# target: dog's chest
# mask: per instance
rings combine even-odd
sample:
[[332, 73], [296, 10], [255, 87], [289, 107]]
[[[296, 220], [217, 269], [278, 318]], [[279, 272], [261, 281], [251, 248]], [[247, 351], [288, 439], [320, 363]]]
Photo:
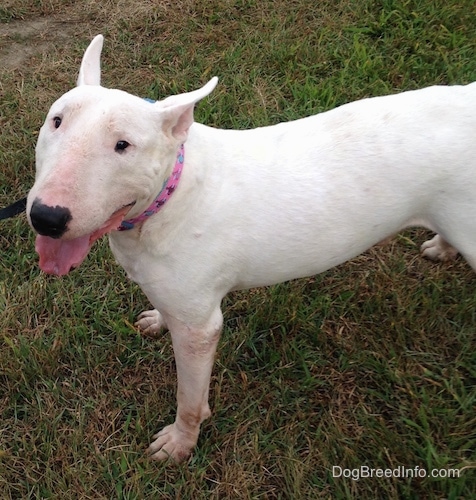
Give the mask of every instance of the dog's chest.
[[160, 269], [160, 261], [152, 256], [145, 245], [141, 244], [141, 240], [134, 234], [126, 234], [122, 233], [117, 235], [111, 234], [109, 240], [111, 249], [116, 260], [127, 273], [128, 278], [140, 285], [153, 275], [156, 276], [161, 274]]

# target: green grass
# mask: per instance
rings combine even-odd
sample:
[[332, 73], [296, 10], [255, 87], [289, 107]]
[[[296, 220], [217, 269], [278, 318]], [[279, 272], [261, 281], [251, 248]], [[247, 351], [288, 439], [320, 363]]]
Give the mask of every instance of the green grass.
[[[213, 375], [210, 400], [214, 416], [204, 424], [197, 449], [189, 462], [179, 466], [153, 463], [143, 455], [153, 433], [173, 420], [175, 409], [175, 370], [168, 334], [153, 339], [142, 336], [131, 326], [139, 312], [150, 305], [115, 263], [105, 241], [101, 241], [79, 270], [62, 279], [42, 275], [38, 269], [33, 236], [24, 217], [0, 223], [0, 498], [142, 499], [173, 498], [295, 498], [472, 498], [476, 493], [476, 361], [474, 273], [462, 259], [441, 266], [420, 259], [417, 248], [429, 234], [420, 230], [408, 231], [394, 240], [320, 276], [267, 288], [230, 294], [224, 301], [225, 326]], [[212, 74], [220, 76], [220, 85], [197, 110], [197, 120], [214, 126], [243, 128], [266, 125], [319, 112], [362, 97], [397, 92], [433, 84], [464, 84], [476, 79], [476, 11], [473, 0], [397, 1], [264, 1], [220, 0], [165, 2], [90, 2], [5, 0], [0, 9], [0, 206], [26, 194], [34, 179], [34, 144], [45, 114], [52, 101], [74, 84], [81, 54], [95, 33], [106, 34], [103, 58], [104, 84], [155, 98], [200, 87]], [[398, 466], [462, 470], [459, 478], [378, 478], [356, 480], [332, 477], [332, 466], [354, 469], [363, 465], [384, 469]], [[1, 64], [13, 42], [37, 48], [16, 67]], [[39, 19], [50, 21], [47, 27], [27, 35], [22, 26]]]

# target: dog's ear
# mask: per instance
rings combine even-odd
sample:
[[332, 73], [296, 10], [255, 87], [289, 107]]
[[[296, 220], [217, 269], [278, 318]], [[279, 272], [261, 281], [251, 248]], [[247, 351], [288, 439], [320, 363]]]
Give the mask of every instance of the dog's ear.
[[166, 134], [169, 134], [183, 143], [187, 139], [188, 130], [194, 121], [193, 113], [195, 104], [200, 100], [208, 95], [215, 87], [218, 81], [218, 77], [213, 77], [206, 85], [199, 89], [191, 92], [168, 97], [156, 104], [161, 107], [161, 113], [163, 120], [163, 128]]
[[81, 64], [77, 81], [77, 85], [100, 85], [101, 72], [100, 63], [100, 57], [103, 45], [104, 36], [98, 34], [92, 41], [84, 53]]

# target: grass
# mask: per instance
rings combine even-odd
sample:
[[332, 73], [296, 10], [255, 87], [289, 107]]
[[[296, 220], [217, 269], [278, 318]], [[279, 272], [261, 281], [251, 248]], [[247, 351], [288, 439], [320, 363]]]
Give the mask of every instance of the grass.
[[[224, 301], [225, 325], [211, 385], [212, 418], [204, 424], [198, 447], [190, 461], [180, 466], [156, 464], [143, 455], [152, 434], [173, 419], [175, 408], [175, 372], [169, 337], [145, 338], [130, 325], [148, 302], [115, 263], [105, 241], [100, 242], [80, 269], [62, 279], [42, 275], [38, 269], [33, 235], [23, 217], [0, 224], [0, 497], [89, 499], [226, 498], [472, 498], [476, 493], [476, 371], [474, 273], [462, 259], [441, 266], [419, 259], [418, 247], [429, 234], [414, 229], [325, 274], [268, 288], [230, 294]], [[197, 110], [197, 120], [214, 126], [243, 128], [266, 125], [319, 112], [362, 97], [397, 92], [433, 84], [465, 84], [476, 79], [476, 14], [473, 0], [397, 1], [266, 1], [219, 0], [167, 2], [5, 0], [0, 8], [0, 64], [14, 42], [33, 48], [18, 65], [0, 66], [0, 199], [3, 206], [26, 193], [34, 180], [34, 143], [46, 111], [55, 98], [74, 85], [80, 57], [91, 37], [100, 32], [106, 35], [103, 63], [105, 85], [156, 98], [200, 87], [212, 74], [220, 77], [219, 87]], [[362, 466], [387, 469], [399, 466], [461, 470], [460, 478], [337, 478], [332, 475], [333, 465], [353, 470]], [[23, 29], [38, 19], [47, 22], [38, 32]]]

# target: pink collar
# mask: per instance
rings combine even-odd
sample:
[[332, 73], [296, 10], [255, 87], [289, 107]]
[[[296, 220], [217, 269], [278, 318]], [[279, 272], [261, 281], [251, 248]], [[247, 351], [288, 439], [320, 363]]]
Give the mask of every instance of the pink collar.
[[134, 228], [136, 224], [141, 223], [151, 216], [158, 212], [167, 201], [171, 197], [177, 186], [181, 175], [184, 161], [184, 147], [182, 143], [179, 149], [175, 165], [172, 173], [169, 178], [165, 181], [162, 189], [149, 207], [141, 214], [136, 217], [123, 221], [117, 230], [122, 231], [129, 230]]

